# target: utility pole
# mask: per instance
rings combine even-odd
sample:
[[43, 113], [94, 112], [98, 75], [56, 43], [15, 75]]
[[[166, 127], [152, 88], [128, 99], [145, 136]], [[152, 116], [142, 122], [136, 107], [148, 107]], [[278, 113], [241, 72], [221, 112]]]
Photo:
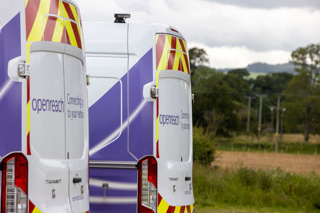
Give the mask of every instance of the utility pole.
[[278, 153], [278, 147], [279, 131], [279, 118], [280, 106], [280, 102], [281, 94], [278, 95], [277, 104], [277, 113], [276, 128], [276, 135], [275, 148], [275, 152]]
[[282, 108], [281, 113], [281, 121], [280, 136], [280, 140], [282, 140], [283, 130], [283, 119], [284, 113], [286, 110], [286, 108]]
[[247, 136], [249, 136], [250, 124], [250, 117], [251, 105], [251, 101], [252, 97], [250, 96], [245, 97], [248, 99], [248, 106], [247, 121]]
[[259, 111], [259, 116], [258, 131], [258, 140], [260, 140], [261, 134], [261, 127], [262, 113], [262, 104], [263, 98], [262, 100], [263, 96], [261, 95], [259, 95], [260, 100]]
[[273, 123], [274, 117], [274, 108], [276, 107], [272, 106], [270, 107], [271, 113], [271, 128], [273, 132], [274, 128], [273, 125], [274, 121]]

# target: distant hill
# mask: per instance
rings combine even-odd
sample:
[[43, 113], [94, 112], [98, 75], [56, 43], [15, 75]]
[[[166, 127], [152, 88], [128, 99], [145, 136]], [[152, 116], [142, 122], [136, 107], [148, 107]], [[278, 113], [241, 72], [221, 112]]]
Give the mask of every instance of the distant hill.
[[[251, 73], [259, 73], [264, 74], [280, 72], [285, 72], [293, 74], [295, 74], [294, 67], [295, 66], [291, 63], [279, 64], [275, 65], [271, 65], [266, 63], [262, 63], [258, 62], [259, 63], [254, 63], [249, 65], [244, 69], [246, 69]], [[218, 71], [223, 72], [227, 72], [233, 69], [217, 69]]]

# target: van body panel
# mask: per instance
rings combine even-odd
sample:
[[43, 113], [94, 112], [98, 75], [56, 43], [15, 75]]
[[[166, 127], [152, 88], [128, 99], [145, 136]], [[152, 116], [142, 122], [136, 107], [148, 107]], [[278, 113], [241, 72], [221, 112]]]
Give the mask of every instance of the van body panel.
[[[2, 139], [3, 143], [6, 143], [6, 146], [2, 146], [0, 150], [0, 156], [3, 157], [8, 153], [18, 150], [21, 150], [21, 138], [22, 122], [21, 118], [22, 112], [21, 104], [22, 100], [22, 84], [14, 82], [10, 80], [7, 74], [8, 62], [12, 59], [21, 55], [21, 43], [20, 20], [20, 15], [19, 10], [11, 12], [13, 14], [13, 18], [11, 20], [7, 20], [8, 16], [1, 16], [0, 37], [0, 107], [0, 112], [6, 112], [1, 114], [0, 123], [0, 132]], [[8, 9], [4, 7], [3, 9]]]

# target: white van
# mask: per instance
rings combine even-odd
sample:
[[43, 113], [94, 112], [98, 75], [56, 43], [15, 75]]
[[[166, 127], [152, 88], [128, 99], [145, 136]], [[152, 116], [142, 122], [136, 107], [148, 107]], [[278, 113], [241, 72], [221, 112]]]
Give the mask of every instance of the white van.
[[80, 15], [77, 5], [72, 0], [0, 0], [0, 130], [1, 184], [1, 213], [54, 212], [89, 212], [88, 177], [88, 114], [86, 76], [82, 29]]
[[115, 23], [84, 23], [87, 68], [91, 83], [88, 87], [90, 147], [90, 212], [194, 212], [192, 142], [192, 102], [189, 61], [186, 41], [179, 31], [170, 26], [158, 24], [147, 24], [125, 23], [126, 14], [115, 14]]

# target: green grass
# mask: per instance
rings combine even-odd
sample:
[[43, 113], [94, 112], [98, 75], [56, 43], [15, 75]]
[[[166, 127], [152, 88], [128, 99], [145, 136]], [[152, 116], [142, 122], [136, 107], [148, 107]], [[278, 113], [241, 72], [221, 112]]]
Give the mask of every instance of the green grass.
[[[238, 170], [231, 170], [213, 169], [209, 166], [205, 166], [198, 164], [194, 164], [194, 190], [196, 205], [197, 212], [210, 212], [210, 209], [217, 209], [212, 212], [302, 212], [320, 212], [320, 177], [315, 174], [303, 175], [290, 174], [279, 169], [271, 171], [263, 170], [253, 170], [246, 168], [242, 168]], [[232, 209], [240, 210], [234, 211]]]

